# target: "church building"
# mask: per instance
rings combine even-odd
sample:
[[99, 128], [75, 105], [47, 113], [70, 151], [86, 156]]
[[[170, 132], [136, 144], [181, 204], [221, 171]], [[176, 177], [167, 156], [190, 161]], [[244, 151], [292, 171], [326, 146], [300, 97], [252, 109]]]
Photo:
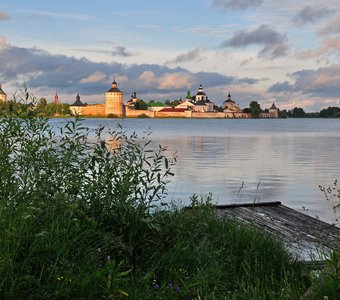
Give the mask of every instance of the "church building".
[[190, 91], [188, 88], [186, 96], [186, 101], [175, 107], [178, 108], [185, 108], [188, 110], [190, 110], [198, 112], [213, 112], [214, 110], [214, 103], [209, 100], [208, 97], [203, 90], [203, 88], [201, 84], [200, 85], [198, 91], [196, 95], [191, 97]]
[[241, 110], [236, 102], [232, 100], [230, 93], [229, 91], [227, 100], [224, 101], [222, 107], [224, 112], [240, 112]]

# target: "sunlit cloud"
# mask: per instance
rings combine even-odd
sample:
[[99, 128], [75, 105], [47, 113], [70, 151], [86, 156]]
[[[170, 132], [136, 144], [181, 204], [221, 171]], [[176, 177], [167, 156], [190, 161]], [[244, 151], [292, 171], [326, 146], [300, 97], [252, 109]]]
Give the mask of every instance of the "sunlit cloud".
[[108, 75], [103, 74], [105, 73], [99, 72], [98, 71], [86, 77], [81, 79], [80, 82], [81, 83], [91, 83], [105, 81], [108, 79], [107, 76]]
[[321, 47], [317, 48], [318, 49], [304, 51], [300, 52], [297, 53], [297, 58], [304, 60], [307, 59], [313, 58], [317, 58], [328, 54], [335, 53], [340, 51], [340, 36], [336, 36], [336, 37], [323, 40], [323, 43], [321, 43]]
[[340, 13], [338, 13], [331, 21], [331, 22], [321, 29], [319, 32], [320, 35], [337, 34], [339, 34], [340, 32]]

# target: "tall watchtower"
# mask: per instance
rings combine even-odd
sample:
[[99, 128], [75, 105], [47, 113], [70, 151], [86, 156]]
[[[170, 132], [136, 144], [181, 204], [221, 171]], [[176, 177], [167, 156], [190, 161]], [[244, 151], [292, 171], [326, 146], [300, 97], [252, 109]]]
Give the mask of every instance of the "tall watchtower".
[[112, 84], [112, 86], [110, 90], [108, 90], [105, 94], [105, 109], [106, 115], [112, 114], [113, 115], [117, 117], [122, 117], [123, 115], [123, 92], [122, 92], [118, 89], [116, 81], [114, 80]]

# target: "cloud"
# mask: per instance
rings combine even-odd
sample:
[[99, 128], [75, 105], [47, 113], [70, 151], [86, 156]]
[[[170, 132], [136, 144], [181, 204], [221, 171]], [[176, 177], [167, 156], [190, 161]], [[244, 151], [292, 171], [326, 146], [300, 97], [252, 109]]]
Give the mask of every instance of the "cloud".
[[139, 24], [141, 25], [137, 25], [137, 27], [143, 29], [147, 29], [157, 31], [161, 31], [162, 29], [163, 28], [159, 25], [149, 24]]
[[178, 64], [186, 62], [199, 61], [203, 59], [201, 56], [202, 49], [198, 48], [195, 48], [185, 53], [182, 53], [172, 60], [167, 61], [166, 64]]
[[280, 93], [290, 93], [292, 92], [313, 97], [324, 97], [339, 98], [340, 92], [340, 64], [335, 64], [328, 67], [319, 68], [315, 70], [303, 70], [296, 72], [291, 75], [292, 82], [286, 81], [282, 83], [277, 83], [273, 85], [269, 88], [269, 92]]
[[233, 31], [232, 27], [236, 27], [238, 25], [236, 24], [229, 24], [225, 26], [215, 27], [202, 26], [192, 27], [183, 27], [173, 26], [172, 29], [177, 32], [182, 32], [187, 33], [187, 32], [191, 33], [208, 35], [213, 36], [219, 36], [224, 35]]
[[81, 83], [91, 83], [103, 81], [107, 81], [108, 80], [107, 75], [106, 75], [101, 72], [100, 72], [97, 71], [92, 74], [86, 77], [81, 79], [80, 82]]
[[340, 13], [338, 13], [335, 17], [329, 24], [322, 28], [319, 32], [320, 35], [339, 34], [340, 32]]
[[251, 30], [241, 30], [236, 32], [232, 38], [222, 43], [222, 47], [229, 47], [242, 48], [246, 47], [250, 45], [258, 45], [263, 46], [262, 50], [259, 52], [259, 56], [261, 57], [273, 59], [278, 58], [276, 57], [286, 56], [289, 49], [286, 39], [286, 36], [276, 31], [268, 25], [260, 25], [257, 29]]
[[132, 53], [127, 51], [126, 48], [127, 47], [121, 46], [116, 46], [113, 48], [112, 55], [112, 56], [129, 57], [135, 55]]
[[254, 60], [252, 59], [254, 58], [250, 57], [249, 58], [242, 60], [240, 64], [240, 67], [243, 67], [249, 64]]
[[33, 10], [25, 10], [24, 13], [27, 14], [30, 19], [45, 18], [51, 18], [70, 19], [75, 19], [87, 21], [95, 19], [93, 16], [87, 14], [79, 13], [69, 13], [71, 12], [65, 13], [66, 12], [61, 13], [45, 11]]
[[10, 18], [12, 17], [8, 14], [4, 12], [0, 12], [0, 21], [4, 21], [12, 19]]
[[211, 0], [212, 5], [221, 10], [244, 10], [249, 8], [260, 7], [264, 0]]
[[251, 78], [239, 78], [231, 76], [227, 76], [214, 72], [202, 72], [194, 73], [182, 68], [172, 68], [155, 64], [138, 64], [128, 65], [116, 62], [106, 63], [94, 62], [84, 58], [80, 59], [63, 55], [53, 55], [43, 50], [35, 48], [25, 48], [8, 45], [4, 39], [0, 37], [0, 81], [18, 88], [25, 81], [32, 92], [36, 94], [41, 92], [48, 93], [57, 90], [64, 94], [73, 94], [78, 91], [85, 96], [103, 94], [110, 87], [113, 77], [116, 76], [117, 81], [123, 91], [129, 93], [135, 89], [138, 94], [165, 97], [157, 100], [164, 100], [173, 95], [177, 97], [184, 94], [188, 81], [194, 87], [198, 87], [200, 83], [209, 88], [220, 87], [225, 87], [231, 84], [252, 85], [256, 84], [258, 80]]
[[331, 53], [335, 53], [340, 51], [340, 36], [337, 36], [333, 38], [326, 39], [322, 42], [320, 47], [314, 50], [309, 50], [298, 53], [297, 54], [297, 58], [304, 60], [307, 59], [320, 57]]
[[309, 5], [307, 6], [306, 6], [295, 15], [292, 19], [293, 23], [297, 25], [304, 25], [309, 23], [314, 24], [316, 23], [322, 19], [332, 14], [333, 14], [334, 10], [327, 8], [324, 7], [320, 5], [317, 5], [313, 6]]

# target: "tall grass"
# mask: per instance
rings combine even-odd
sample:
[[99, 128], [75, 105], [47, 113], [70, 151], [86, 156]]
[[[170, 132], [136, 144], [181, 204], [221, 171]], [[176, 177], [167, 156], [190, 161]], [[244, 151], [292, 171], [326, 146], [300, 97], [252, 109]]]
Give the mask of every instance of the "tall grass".
[[115, 293], [116, 276], [121, 279], [121, 272], [126, 273], [135, 267], [153, 242], [152, 237], [157, 230], [157, 222], [152, 222], [155, 200], [161, 200], [166, 191], [165, 186], [171, 173], [170, 168], [172, 163], [162, 154], [164, 149], [160, 147], [156, 152], [147, 150], [149, 142], [147, 138], [137, 139], [136, 135], [127, 136], [121, 131], [111, 132], [110, 136], [117, 146], [112, 150], [101, 137], [103, 129], [97, 129], [95, 142], [89, 139], [89, 131], [77, 120], [67, 123], [58, 135], [47, 120], [33, 117], [24, 118], [2, 118], [0, 127], [0, 295], [16, 298], [21, 297], [44, 298], [48, 295], [52, 297], [78, 297], [82, 296], [93, 297], [104, 294]]
[[195, 196], [192, 200], [193, 210], [185, 210], [168, 205], [166, 209], [162, 209], [163, 198], [166, 194], [166, 185], [172, 175], [171, 168], [176, 159], [167, 158], [162, 147], [152, 151], [148, 136], [139, 138], [134, 134], [128, 136], [120, 129], [109, 134], [109, 141], [104, 136], [104, 128], [97, 128], [94, 140], [80, 120], [70, 121], [57, 132], [46, 119], [26, 115], [20, 118], [2, 118], [0, 122], [0, 299], [199, 299], [299, 299], [309, 285], [309, 276], [305, 275], [302, 265], [292, 260], [281, 244], [251, 228], [242, 226], [228, 219], [217, 219], [208, 200], [201, 201]]

